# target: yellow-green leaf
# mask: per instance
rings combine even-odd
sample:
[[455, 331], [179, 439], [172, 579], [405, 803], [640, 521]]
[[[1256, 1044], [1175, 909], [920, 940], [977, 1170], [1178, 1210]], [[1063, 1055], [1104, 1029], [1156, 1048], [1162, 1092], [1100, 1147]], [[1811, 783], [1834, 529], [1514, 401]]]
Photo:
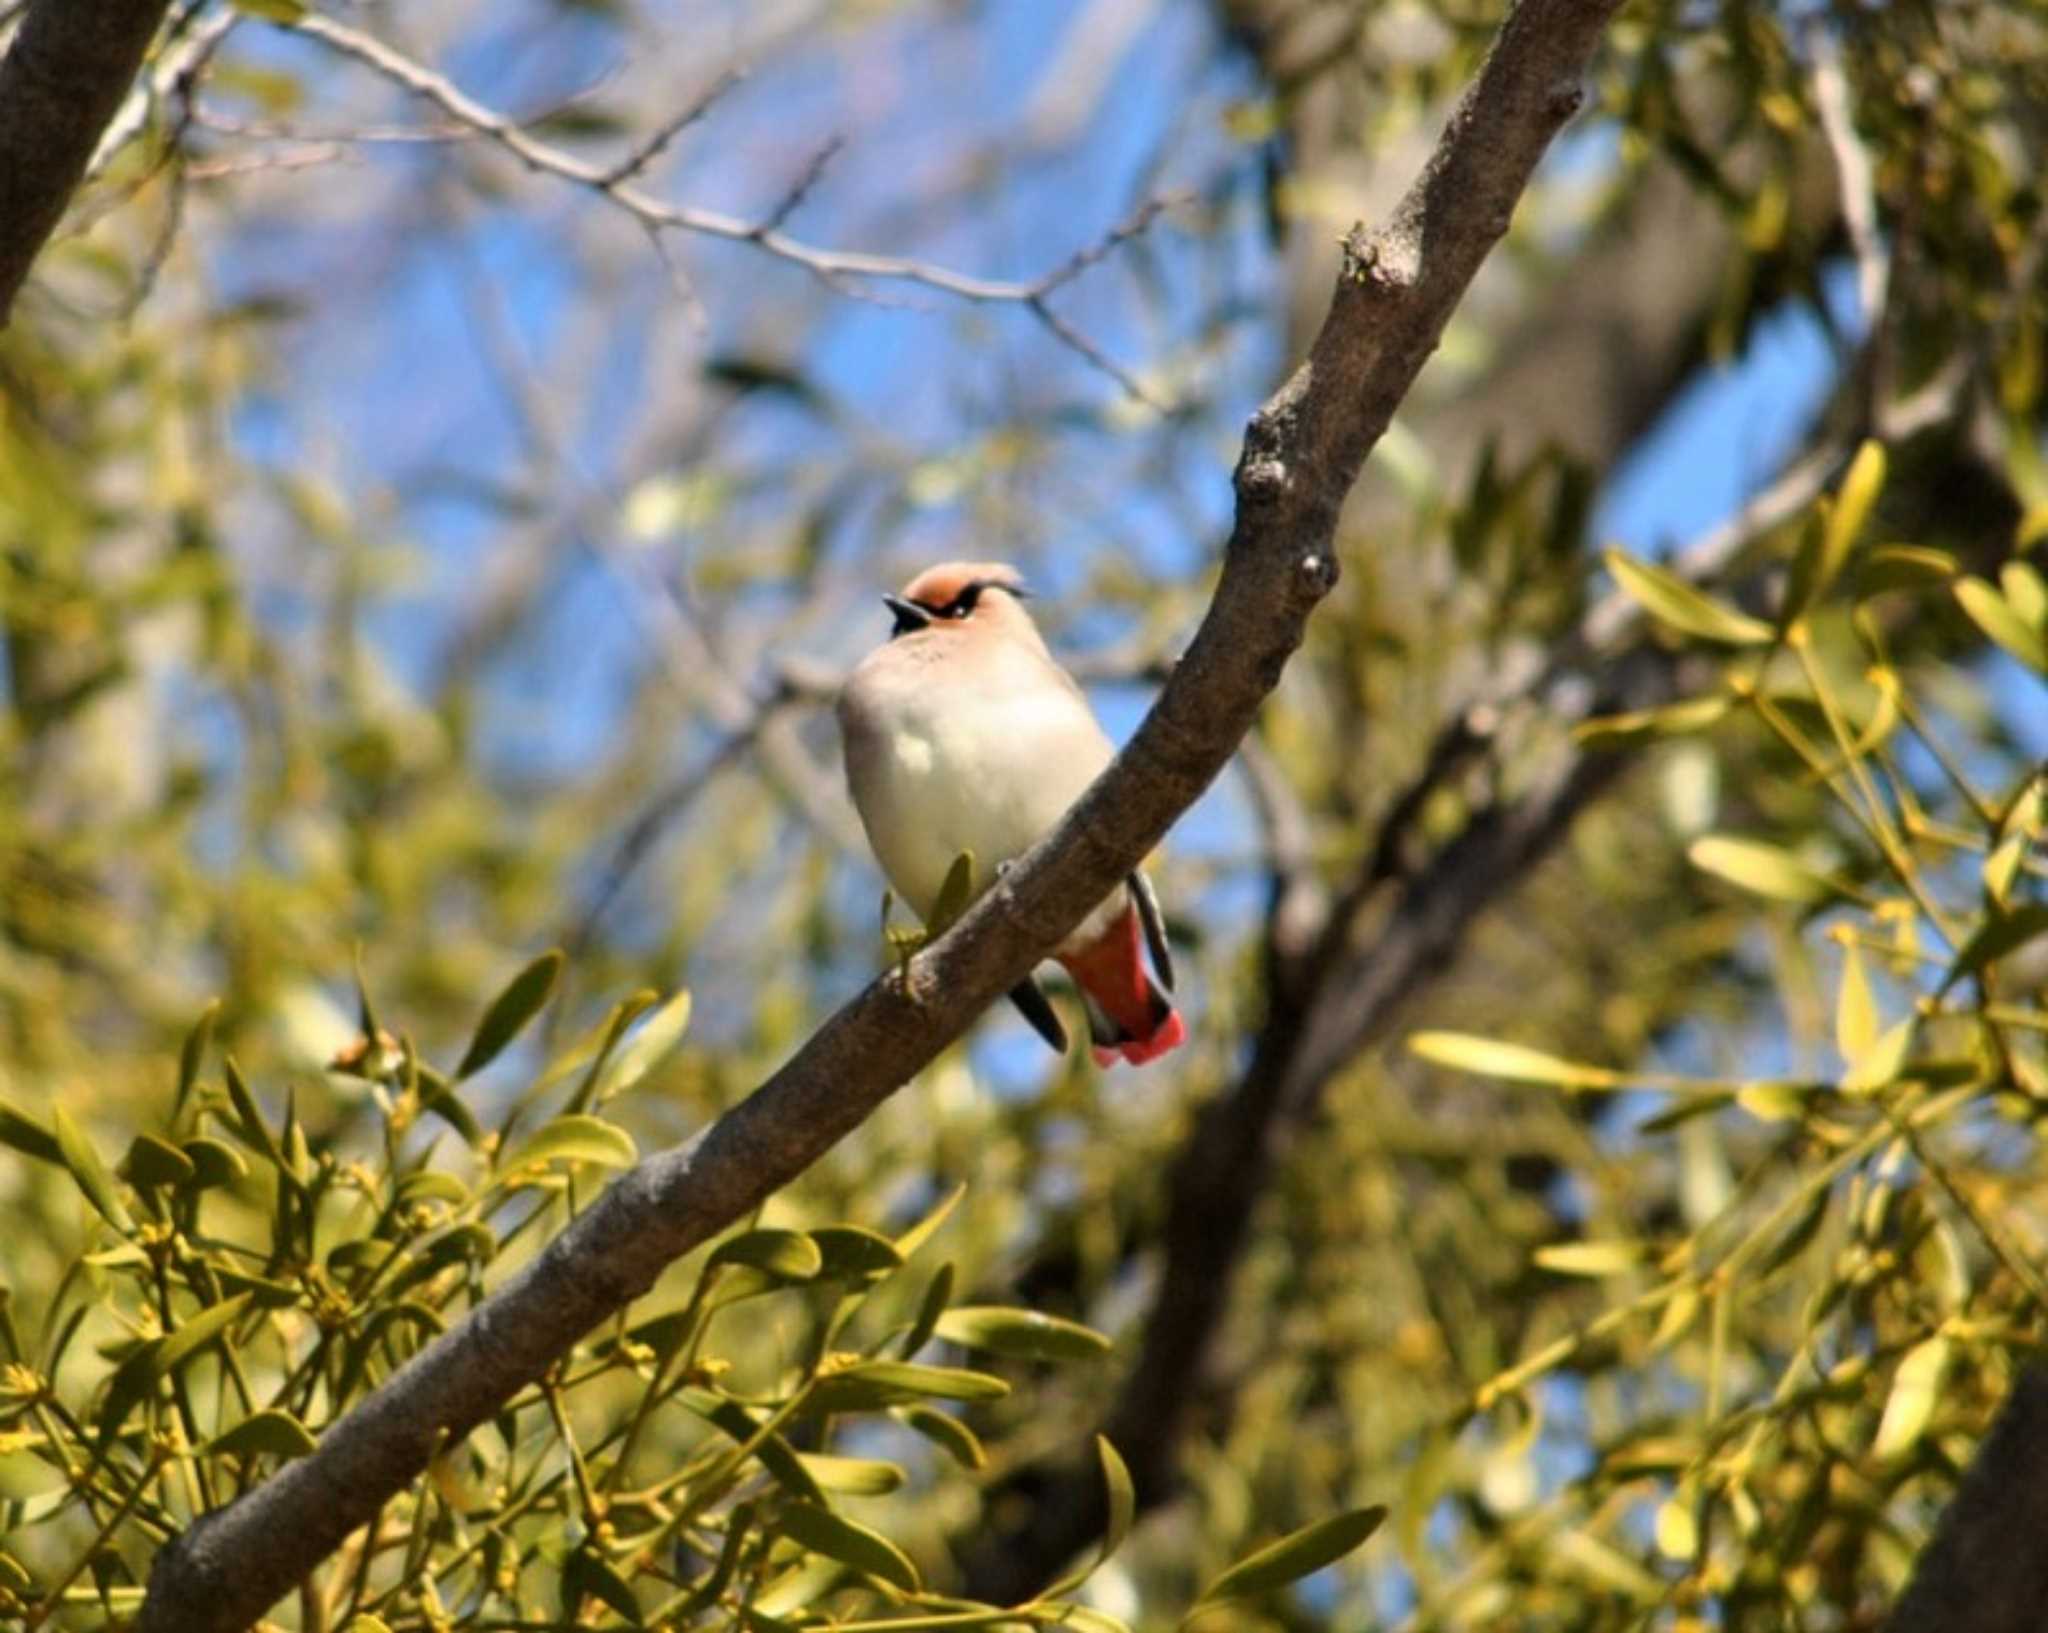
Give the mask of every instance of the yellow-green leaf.
[[1212, 1581], [1200, 1594], [1198, 1602], [1247, 1597], [1268, 1592], [1305, 1577], [1343, 1557], [1363, 1544], [1376, 1531], [1388, 1512], [1384, 1506], [1376, 1505], [1341, 1514], [1299, 1529], [1236, 1563]]
[[2000, 585], [2007, 603], [2024, 623], [2038, 631], [2048, 633], [2048, 585], [2030, 563], [2013, 559], [2000, 569]]
[[55, 1166], [63, 1166], [65, 1162], [63, 1153], [54, 1135], [33, 1117], [0, 1099], [0, 1143]]
[[1960, 568], [1954, 557], [1945, 552], [1928, 547], [1894, 544], [1880, 547], [1868, 553], [1860, 562], [1856, 577], [1856, 593], [1861, 599], [1892, 591], [1924, 589], [1948, 583], [1958, 576]]
[[686, 990], [678, 992], [645, 1018], [629, 1038], [614, 1051], [600, 1076], [593, 1098], [599, 1104], [629, 1090], [676, 1048], [687, 1029], [692, 1009], [692, 995]]
[[963, 1346], [1028, 1360], [1092, 1360], [1110, 1352], [1110, 1339], [1084, 1325], [1026, 1309], [995, 1306], [959, 1306], [940, 1314], [934, 1329], [938, 1337]]
[[964, 851], [954, 858], [927, 919], [927, 928], [934, 937], [941, 934], [963, 914], [973, 897], [975, 886], [975, 859], [973, 851]]
[[299, 22], [306, 16], [309, 8], [305, 0], [231, 0], [232, 8], [247, 15], [286, 25]]
[[1886, 455], [1883, 446], [1872, 439], [1864, 442], [1851, 461], [1834, 502], [1818, 529], [1810, 529], [1790, 572], [1781, 621], [1788, 626], [1824, 595], [1838, 576], [1866, 522], [1886, 477]]
[[903, 1257], [889, 1239], [865, 1228], [851, 1225], [819, 1227], [808, 1234], [821, 1256], [820, 1280], [861, 1280], [886, 1274], [902, 1267]]
[[276, 1409], [265, 1409], [255, 1413], [205, 1445], [200, 1455], [208, 1457], [235, 1455], [268, 1455], [291, 1459], [310, 1454], [318, 1444], [313, 1436], [292, 1414]]
[[1950, 1360], [1951, 1342], [1945, 1335], [1937, 1334], [1912, 1347], [1900, 1361], [1871, 1450], [1873, 1458], [1883, 1462], [1903, 1456], [1917, 1444], [1931, 1419]]
[[1695, 841], [1687, 850], [1688, 859], [1696, 867], [1740, 888], [1771, 899], [1811, 906], [1839, 898], [1841, 888], [1790, 853], [1769, 843], [1723, 835], [1709, 835]]
[[1557, 1273], [1580, 1276], [1601, 1277], [1624, 1273], [1642, 1265], [1649, 1256], [1646, 1244], [1629, 1240], [1598, 1240], [1553, 1244], [1535, 1249], [1533, 1259], [1538, 1266]]
[[53, 1134], [64, 1164], [91, 1205], [119, 1230], [129, 1231], [133, 1222], [120, 1198], [114, 1182], [89, 1138], [71, 1120], [61, 1106], [52, 1106]]
[[176, 1123], [195, 1084], [220, 1010], [220, 1001], [217, 997], [205, 1007], [182, 1043], [171, 1120]]
[[197, 1169], [191, 1158], [181, 1149], [144, 1131], [136, 1135], [121, 1166], [123, 1172], [130, 1182], [140, 1188], [182, 1186], [196, 1177]]
[[905, 1471], [896, 1464], [881, 1460], [821, 1454], [798, 1453], [799, 1460], [822, 1490], [860, 1496], [885, 1495], [900, 1488], [906, 1481]]
[[1859, 948], [1852, 942], [1844, 946], [1844, 959], [1835, 1018], [1836, 1047], [1845, 1061], [1854, 1061], [1865, 1055], [1876, 1041], [1881, 1028], [1881, 1020]]
[[707, 1259], [707, 1269], [728, 1265], [744, 1265], [787, 1281], [807, 1281], [817, 1276], [824, 1264], [824, 1256], [809, 1233], [763, 1228], [742, 1233], [722, 1241]]
[[1744, 646], [1767, 644], [1773, 637], [1772, 626], [1709, 597], [1668, 570], [1635, 560], [1612, 546], [1603, 553], [1606, 565], [1624, 591], [1658, 620], [1683, 633], [1722, 644]]
[[783, 1534], [807, 1550], [852, 1567], [910, 1594], [922, 1591], [922, 1581], [909, 1556], [884, 1536], [828, 1509], [804, 1503], [793, 1503], [783, 1510], [779, 1528]]
[[1980, 578], [1965, 576], [1953, 584], [1953, 593], [1965, 612], [1989, 638], [2024, 663], [2041, 672], [2048, 673], [2048, 631], [2027, 622], [1996, 588]]
[[1589, 719], [1574, 728], [1572, 735], [1578, 742], [1603, 746], [1617, 745], [1649, 738], [1682, 735], [1705, 730], [1727, 715], [1734, 703], [1727, 693], [1718, 693], [1660, 707]]
[[1958, 981], [2002, 960], [2022, 946], [2048, 933], [2048, 903], [2031, 903], [2012, 912], [1993, 915], [1985, 920], [1967, 941], [1944, 978], [1939, 991], [1944, 993]]
[[466, 1078], [483, 1069], [507, 1047], [542, 1008], [552, 994], [565, 960], [560, 950], [551, 950], [527, 965], [505, 987], [487, 1009], [456, 1072], [456, 1080]]
[[1844, 1094], [1856, 1095], [1872, 1093], [1898, 1080], [1910, 1051], [1916, 1027], [1916, 1017], [1908, 1016], [1887, 1029], [1863, 1052], [1852, 1059], [1839, 1087]]
[[972, 1470], [983, 1469], [987, 1463], [986, 1452], [978, 1438], [968, 1426], [955, 1417], [927, 1406], [911, 1405], [897, 1409], [897, 1415], [906, 1425], [937, 1445], [962, 1467]]
[[1426, 1031], [1412, 1034], [1407, 1041], [1410, 1051], [1436, 1064], [1513, 1081], [1569, 1087], [1606, 1089], [1620, 1086], [1626, 1080], [1613, 1070], [1567, 1061], [1530, 1048], [1466, 1034], [1443, 1031]]
[[208, 1307], [178, 1324], [175, 1329], [164, 1337], [155, 1352], [153, 1371], [156, 1376], [166, 1376], [184, 1361], [214, 1341], [248, 1310], [253, 1301], [253, 1295], [244, 1293]]
[[863, 1361], [822, 1377], [811, 1389], [811, 1403], [825, 1411], [861, 1411], [931, 1399], [981, 1401], [998, 1399], [1010, 1393], [1010, 1385], [1001, 1378], [969, 1370], [892, 1361]]
[[607, 1167], [628, 1167], [637, 1159], [637, 1150], [631, 1136], [622, 1129], [593, 1115], [570, 1115], [559, 1117], [544, 1126], [512, 1157], [501, 1164], [501, 1171], [508, 1172], [538, 1163], [554, 1161], [585, 1162]]

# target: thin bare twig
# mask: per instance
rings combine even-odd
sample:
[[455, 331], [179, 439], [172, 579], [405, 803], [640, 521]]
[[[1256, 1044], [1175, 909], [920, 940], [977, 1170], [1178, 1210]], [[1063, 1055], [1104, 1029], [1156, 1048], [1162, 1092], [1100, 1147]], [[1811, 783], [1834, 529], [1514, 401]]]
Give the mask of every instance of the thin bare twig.
[[1045, 297], [1133, 235], [1128, 223], [1044, 276], [1029, 280], [985, 279], [912, 258], [819, 247], [788, 234], [783, 225], [814, 184], [836, 147], [829, 147], [814, 159], [798, 183], [767, 216], [754, 221], [728, 213], [665, 202], [633, 184], [643, 166], [627, 160], [607, 166], [594, 164], [540, 139], [510, 117], [473, 98], [448, 78], [373, 36], [331, 17], [309, 14], [287, 26], [343, 53], [441, 108], [450, 118], [485, 138], [535, 172], [552, 175], [600, 195], [654, 233], [684, 232], [751, 244], [843, 291], [871, 282], [907, 284], [976, 303], [1020, 305], [1062, 344], [1149, 406], [1159, 406], [1130, 375], [1047, 304]]
[[1863, 320], [1874, 329], [1884, 313], [1890, 263], [1879, 228], [1873, 167], [1869, 152], [1855, 129], [1848, 82], [1839, 42], [1832, 28], [1817, 22], [1806, 31], [1812, 62], [1811, 81], [1822, 130], [1836, 167], [1841, 211], [1856, 263], [1858, 300]]
[[658, 127], [616, 164], [603, 174], [604, 185], [615, 187], [635, 177], [666, 150], [679, 135], [706, 116], [716, 102], [744, 78], [743, 70], [730, 68], [720, 74], [709, 87], [681, 111]]

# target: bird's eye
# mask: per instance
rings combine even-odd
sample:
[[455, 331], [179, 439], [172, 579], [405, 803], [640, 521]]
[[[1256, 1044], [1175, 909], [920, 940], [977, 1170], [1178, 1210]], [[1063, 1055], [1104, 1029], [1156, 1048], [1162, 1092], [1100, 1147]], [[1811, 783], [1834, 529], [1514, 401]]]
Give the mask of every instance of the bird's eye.
[[941, 610], [940, 616], [950, 619], [965, 619], [972, 613], [978, 601], [981, 585], [975, 584], [962, 591]]

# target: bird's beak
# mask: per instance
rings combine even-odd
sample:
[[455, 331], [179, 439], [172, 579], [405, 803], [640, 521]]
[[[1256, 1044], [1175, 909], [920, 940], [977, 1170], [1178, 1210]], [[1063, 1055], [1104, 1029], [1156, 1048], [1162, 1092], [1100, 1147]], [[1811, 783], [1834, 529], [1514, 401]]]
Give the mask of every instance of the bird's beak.
[[931, 616], [922, 608], [910, 601], [892, 594], [886, 594], [881, 598], [893, 615], [895, 620], [892, 637], [925, 628], [931, 623]]

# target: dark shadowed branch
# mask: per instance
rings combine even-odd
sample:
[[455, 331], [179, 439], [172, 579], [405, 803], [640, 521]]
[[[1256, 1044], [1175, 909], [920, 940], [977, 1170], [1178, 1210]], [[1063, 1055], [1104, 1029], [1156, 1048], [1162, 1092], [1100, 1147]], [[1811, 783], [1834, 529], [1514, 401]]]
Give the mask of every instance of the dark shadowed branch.
[[98, 144], [132, 83], [167, 9], [167, 0], [36, 0], [29, 7], [0, 67], [0, 327], [4, 325], [33, 263], [57, 225]]
[[1237, 516], [1214, 600], [1191, 646], [1130, 744], [1062, 822], [935, 944], [832, 1016], [777, 1074], [690, 1144], [652, 1157], [625, 1175], [518, 1276], [327, 1431], [317, 1450], [229, 1507], [208, 1516], [159, 1555], [139, 1624], [144, 1633], [245, 1628], [423, 1470], [437, 1447], [468, 1432], [543, 1374], [581, 1335], [643, 1293], [670, 1262], [732, 1223], [819, 1158], [1004, 993], [1144, 856], [1230, 759], [1336, 577], [1332, 536], [1343, 499], [1481, 262], [1499, 237], [1549, 140], [1580, 104], [1580, 77], [1617, 0], [1526, 0], [1511, 15], [1418, 182], [1386, 225], [1353, 231], [1328, 318], [1306, 364], [1251, 421], [1236, 474]]
[[1887, 1626], [1887, 1633], [2034, 1633], [2048, 1622], [2048, 1510], [2048, 1372], [2037, 1366], [2022, 1374], [1980, 1448]]

